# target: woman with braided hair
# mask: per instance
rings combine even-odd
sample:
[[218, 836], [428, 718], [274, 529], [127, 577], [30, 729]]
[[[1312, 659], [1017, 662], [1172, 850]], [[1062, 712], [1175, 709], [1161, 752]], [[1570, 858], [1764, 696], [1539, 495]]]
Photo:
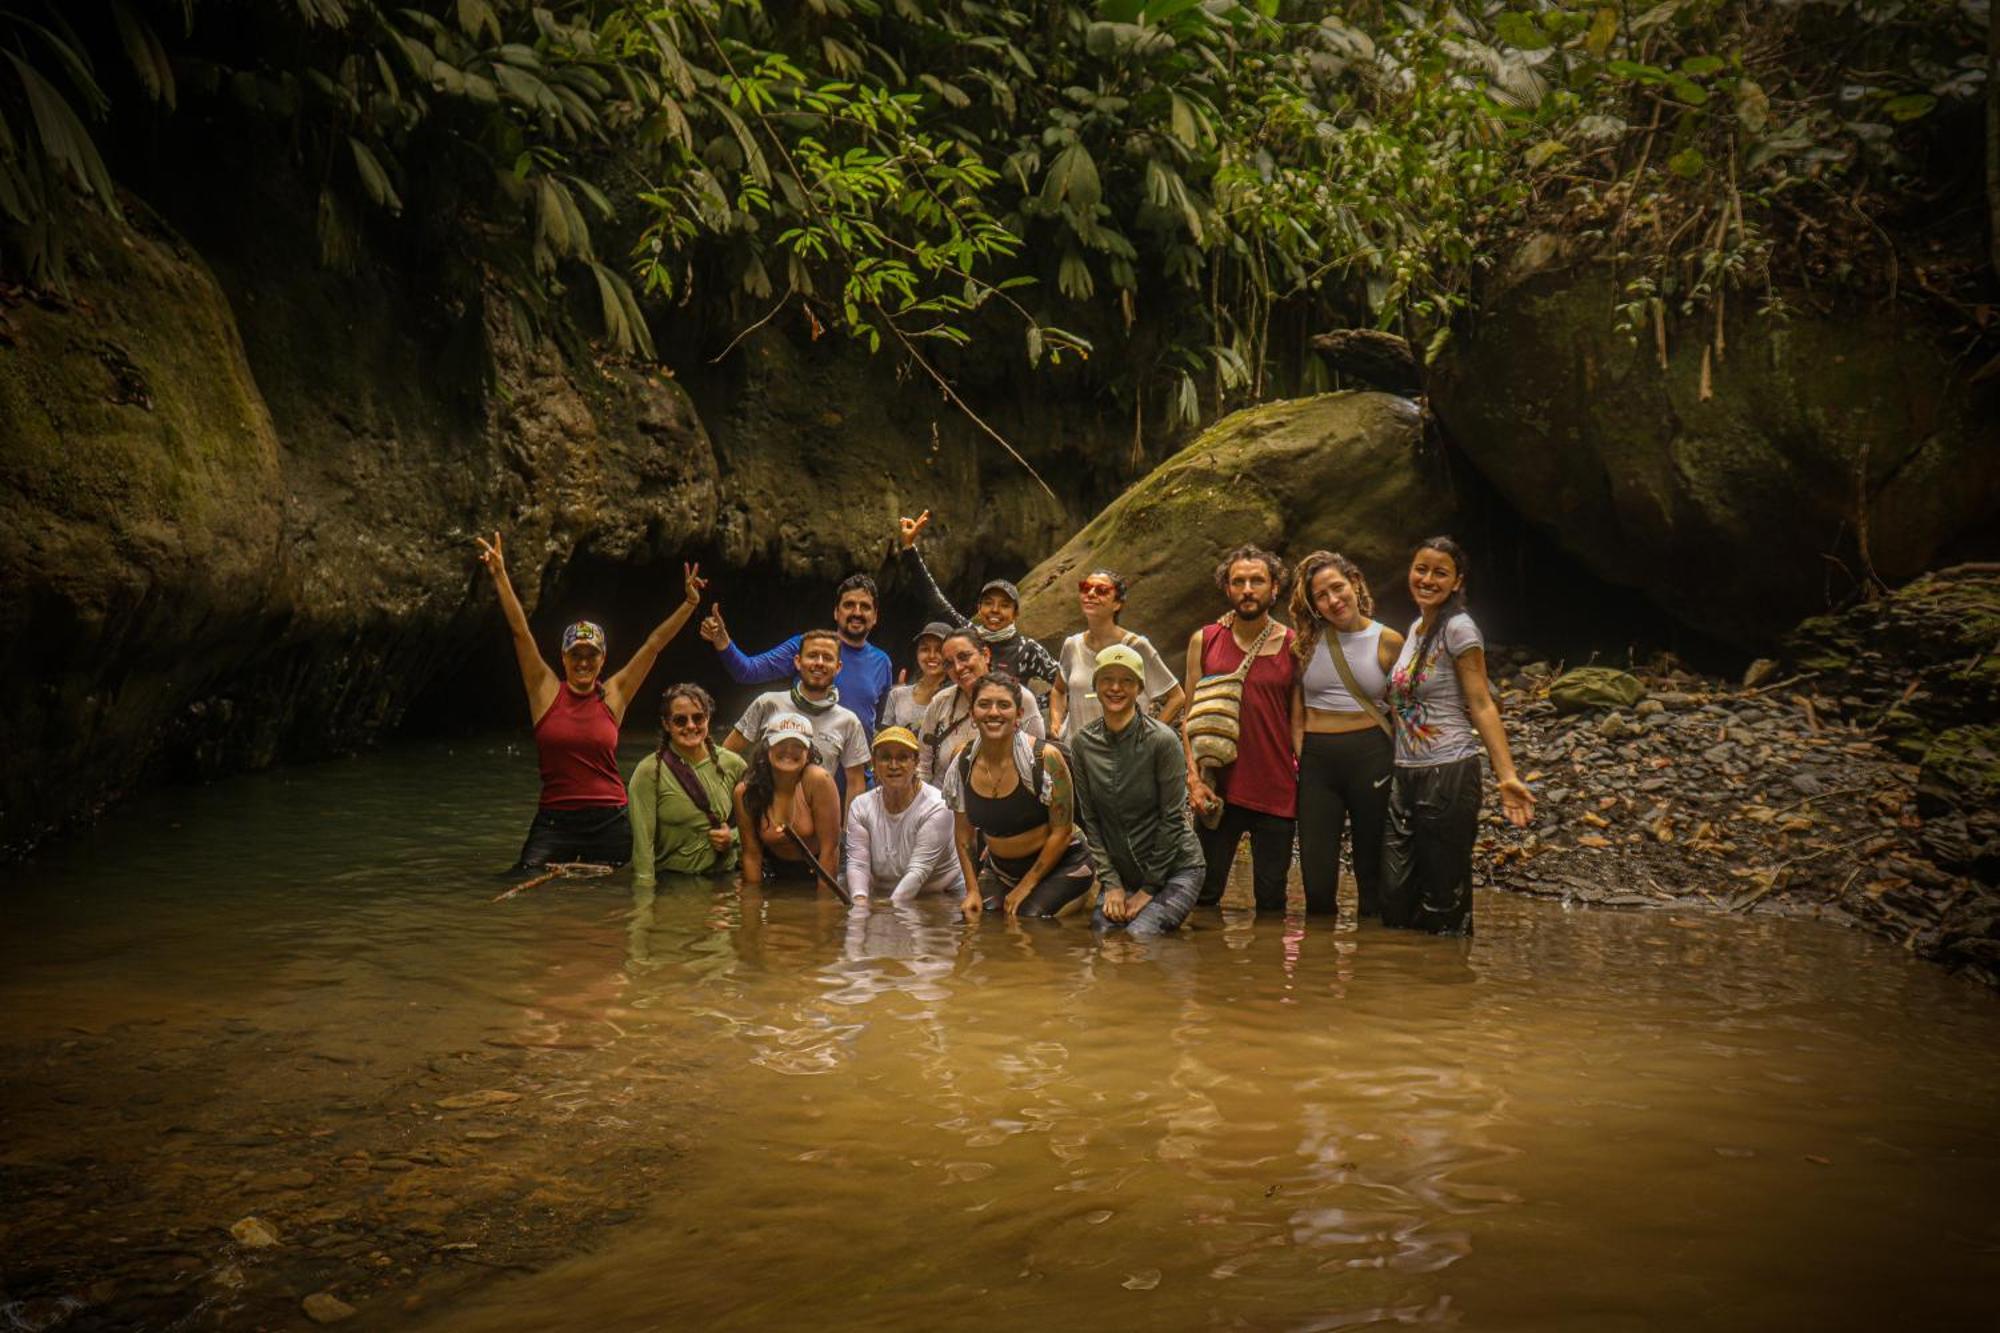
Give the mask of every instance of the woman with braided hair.
[[1350, 832], [1360, 917], [1378, 916], [1382, 841], [1394, 755], [1391, 733], [1383, 711], [1388, 678], [1405, 637], [1373, 619], [1373, 599], [1361, 570], [1343, 554], [1316, 550], [1299, 564], [1289, 610], [1299, 633], [1291, 651], [1302, 668], [1294, 687], [1300, 704], [1293, 709], [1295, 750], [1299, 757], [1299, 865], [1308, 914], [1336, 914], [1341, 842], [1344, 827]]
[[1483, 792], [1479, 757], [1482, 747], [1492, 764], [1506, 818], [1518, 827], [1531, 822], [1535, 798], [1518, 776], [1486, 674], [1483, 637], [1465, 607], [1466, 555], [1451, 537], [1426, 538], [1413, 553], [1408, 576], [1409, 589], [1419, 612], [1391, 672], [1388, 697], [1395, 730], [1395, 759], [1384, 844], [1381, 901], [1383, 924], [1445, 934], [1471, 933], [1471, 857]]
[[709, 728], [715, 705], [707, 691], [697, 684], [683, 682], [668, 687], [661, 702], [661, 737], [657, 751], [638, 763], [628, 786], [634, 886], [652, 885], [658, 874], [714, 875], [735, 869], [739, 858], [738, 833], [732, 824], [734, 787], [748, 767], [742, 756], [713, 744]]

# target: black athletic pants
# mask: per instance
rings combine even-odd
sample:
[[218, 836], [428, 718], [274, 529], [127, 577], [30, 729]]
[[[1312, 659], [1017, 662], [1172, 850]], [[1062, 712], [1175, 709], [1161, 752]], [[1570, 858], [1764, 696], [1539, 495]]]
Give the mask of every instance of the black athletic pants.
[[1286, 905], [1286, 879], [1291, 862], [1296, 820], [1252, 810], [1226, 801], [1218, 827], [1210, 830], [1197, 822], [1196, 831], [1207, 865], [1197, 906], [1210, 906], [1219, 902], [1226, 888], [1228, 875], [1243, 835], [1250, 837], [1255, 905], [1257, 910], [1282, 913]]
[[1436, 766], [1396, 766], [1392, 777], [1382, 863], [1381, 904], [1383, 925], [1456, 935], [1471, 934], [1471, 859], [1483, 793], [1480, 759], [1476, 756]]
[[1306, 733], [1299, 768], [1298, 834], [1301, 875], [1308, 914], [1336, 914], [1342, 826], [1351, 825], [1354, 873], [1358, 883], [1358, 915], [1369, 918], [1380, 914], [1381, 853], [1393, 764], [1393, 744], [1378, 726], [1336, 734]]
[[509, 873], [541, 869], [552, 863], [583, 862], [622, 866], [631, 859], [632, 836], [626, 805], [574, 809], [539, 808], [515, 865]]

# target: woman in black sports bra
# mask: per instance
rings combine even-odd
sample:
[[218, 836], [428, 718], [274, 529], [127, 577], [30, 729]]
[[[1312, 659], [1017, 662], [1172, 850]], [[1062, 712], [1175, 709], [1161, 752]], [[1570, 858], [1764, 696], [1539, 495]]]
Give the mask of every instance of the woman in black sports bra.
[[[984, 677], [973, 687], [971, 709], [978, 737], [947, 770], [942, 793], [955, 814], [957, 850], [967, 889], [962, 906], [967, 915], [1003, 909], [1010, 915], [1052, 917], [1084, 898], [1095, 881], [1086, 845], [1073, 819], [1071, 773], [1058, 748], [1020, 732], [1022, 685], [1009, 675], [995, 672]], [[974, 855], [975, 838], [985, 839], [984, 865], [990, 873], [990, 889], [982, 885]]]

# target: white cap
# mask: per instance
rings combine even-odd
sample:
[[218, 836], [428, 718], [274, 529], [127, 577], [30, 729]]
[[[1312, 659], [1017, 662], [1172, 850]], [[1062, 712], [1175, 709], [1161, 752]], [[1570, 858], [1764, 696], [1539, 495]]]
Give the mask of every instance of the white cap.
[[775, 714], [765, 722], [761, 738], [769, 748], [784, 740], [798, 740], [811, 749], [815, 740], [815, 733], [811, 721], [801, 714], [793, 711], [783, 711]]

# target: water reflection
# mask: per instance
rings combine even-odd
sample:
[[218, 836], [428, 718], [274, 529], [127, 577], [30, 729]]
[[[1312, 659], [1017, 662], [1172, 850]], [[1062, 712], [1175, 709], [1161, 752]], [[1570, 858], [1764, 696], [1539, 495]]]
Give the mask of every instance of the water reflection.
[[[360, 1118], [408, 1107], [411, 1066], [489, 1057], [549, 1134], [523, 1136], [521, 1171], [582, 1171], [609, 1137], [642, 1153], [679, 1146], [639, 1215], [587, 1253], [437, 1315], [445, 1329], [765, 1327], [801, 1314], [828, 1328], [983, 1328], [1052, 1321], [1159, 1327], [1347, 1328], [1415, 1323], [1491, 1328], [1973, 1326], [2000, 1271], [2000, 1227], [1984, 1201], [2000, 1184], [1993, 1126], [2000, 1005], [1881, 943], [1801, 923], [1676, 914], [1596, 914], [1482, 895], [1474, 940], [1436, 940], [1252, 914], [1233, 905], [1161, 940], [1093, 936], [1084, 922], [964, 922], [941, 900], [846, 911], [829, 897], [690, 879], [550, 887], [495, 906], [488, 870], [512, 853], [519, 797], [505, 768], [425, 749], [365, 763], [175, 795], [129, 813], [157, 838], [105, 835], [50, 856], [0, 898], [0, 988], [17, 1044], [151, 1018], [167, 1058], [250, 1028], [226, 1086], [284, 1089], [311, 1059], [342, 1062], [340, 1101]], [[159, 1127], [80, 1115], [63, 1135], [154, 1133]]]

